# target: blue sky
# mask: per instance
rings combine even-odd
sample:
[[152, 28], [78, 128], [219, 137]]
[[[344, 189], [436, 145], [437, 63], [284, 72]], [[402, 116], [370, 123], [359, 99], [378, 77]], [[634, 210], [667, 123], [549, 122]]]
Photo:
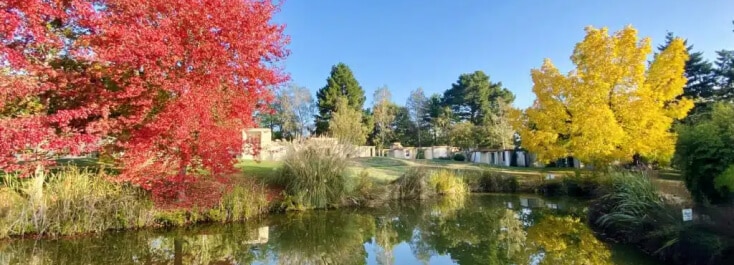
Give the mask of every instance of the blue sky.
[[708, 58], [713, 59], [715, 50], [734, 49], [734, 0], [709, 0], [695, 1], [673, 0], [648, 0], [584, 1], [579, 0], [545, 1], [434, 0], [430, 1], [406, 0], [371, 0], [367, 1], [347, 0], [287, 0], [275, 18], [275, 22], [287, 24], [286, 32], [291, 38], [291, 54], [284, 62], [285, 69], [289, 72], [293, 83], [307, 87], [313, 92], [324, 86], [332, 65], [342, 61], [350, 66], [367, 95], [366, 106], [372, 104], [372, 92], [383, 84], [389, 87], [396, 103], [404, 104], [409, 91], [422, 86], [427, 95], [440, 93], [449, 88], [460, 74], [481, 70], [486, 72], [494, 82], [500, 81], [517, 95], [515, 106], [524, 108], [532, 104], [534, 98], [529, 70], [540, 66], [544, 58], [550, 58], [564, 73], [572, 69], [569, 57], [575, 44], [583, 38], [585, 25], [608, 26], [612, 32], [630, 24], [637, 28], [641, 36], [651, 37], [655, 46], [662, 41], [667, 30], [687, 39]]

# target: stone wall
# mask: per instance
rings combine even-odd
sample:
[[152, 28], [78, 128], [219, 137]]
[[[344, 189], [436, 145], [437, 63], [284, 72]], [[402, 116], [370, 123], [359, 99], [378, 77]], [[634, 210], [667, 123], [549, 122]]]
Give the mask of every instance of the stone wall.
[[[291, 141], [271, 140], [272, 134], [269, 128], [255, 128], [251, 129], [243, 130], [242, 135], [245, 144], [239, 159], [248, 160], [275, 161], [280, 161], [286, 157], [293, 144], [312, 144], [318, 146], [333, 146], [338, 144], [337, 138], [323, 137], [314, 137], [296, 141]], [[374, 146], [355, 146], [354, 150], [352, 154], [345, 154], [349, 157], [372, 157], [378, 155]]]

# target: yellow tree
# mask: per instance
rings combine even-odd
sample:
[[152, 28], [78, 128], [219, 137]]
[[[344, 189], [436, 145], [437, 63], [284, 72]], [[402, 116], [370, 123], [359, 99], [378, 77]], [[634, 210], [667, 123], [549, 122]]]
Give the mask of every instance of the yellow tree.
[[349, 107], [347, 97], [341, 97], [337, 99], [336, 108], [329, 123], [329, 131], [331, 136], [338, 139], [342, 143], [346, 144], [361, 145], [365, 143], [367, 136], [367, 129], [362, 122], [362, 111], [360, 110]]
[[648, 64], [648, 57], [652, 50], [649, 37], [639, 40], [635, 29], [629, 26], [611, 36], [606, 28], [587, 27], [585, 40], [577, 44], [571, 59], [577, 69], [563, 75], [547, 58], [540, 69], [533, 69], [531, 73], [536, 100], [533, 105], [524, 111], [514, 111], [513, 124], [521, 137], [523, 146], [530, 151], [536, 153], [542, 161], [571, 156], [588, 163], [603, 165], [615, 161], [630, 161], [635, 153], [656, 161], [667, 162], [673, 155], [676, 135], [671, 129], [673, 121], [684, 117], [693, 106], [693, 101], [680, 97], [687, 80], [684, 76], [684, 67], [688, 56], [682, 39], [674, 40]]

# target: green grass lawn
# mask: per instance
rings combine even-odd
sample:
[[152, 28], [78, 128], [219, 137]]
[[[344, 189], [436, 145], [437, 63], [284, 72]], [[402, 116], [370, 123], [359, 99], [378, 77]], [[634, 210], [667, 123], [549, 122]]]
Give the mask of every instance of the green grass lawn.
[[245, 176], [249, 176], [254, 177], [260, 179], [272, 177], [276, 171], [277, 167], [281, 164], [280, 162], [266, 161], [262, 161], [258, 162], [250, 160], [242, 160], [234, 166], [239, 169], [243, 172]]
[[[523, 178], [529, 178], [540, 177], [549, 173], [560, 175], [573, 174], [573, 169], [541, 168], [530, 168], [498, 167], [475, 163], [446, 160], [410, 160], [382, 157], [371, 157], [367, 158], [356, 158], [351, 160], [348, 169], [350, 176], [356, 176], [364, 170], [367, 170], [368, 174], [377, 181], [382, 182], [388, 182], [396, 179], [412, 167], [423, 167], [439, 169], [468, 170], [489, 170], [503, 174], [514, 175]], [[260, 162], [250, 161], [241, 161], [235, 166], [243, 172], [245, 176], [252, 176], [261, 179], [271, 177], [281, 162], [264, 161]]]
[[673, 180], [678, 180], [683, 181], [683, 177], [680, 171], [673, 169], [660, 169], [658, 172], [658, 176], [660, 179]]

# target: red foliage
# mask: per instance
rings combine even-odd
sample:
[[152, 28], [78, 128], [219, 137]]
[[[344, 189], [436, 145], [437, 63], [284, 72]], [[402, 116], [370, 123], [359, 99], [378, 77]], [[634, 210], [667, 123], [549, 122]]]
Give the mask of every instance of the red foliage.
[[163, 189], [159, 183], [185, 183], [197, 175], [192, 169], [204, 169], [215, 176], [232, 171], [232, 157], [242, 149], [241, 129], [254, 126], [253, 114], [272, 100], [271, 88], [287, 80], [287, 76], [273, 64], [286, 56], [288, 38], [283, 35], [283, 26], [269, 23], [278, 7], [269, 1], [249, 0], [155, 0], [151, 1], [129, 0], [0, 0], [0, 43], [0, 64], [2, 68], [0, 84], [0, 170], [19, 170], [30, 167], [34, 163], [19, 163], [23, 161], [45, 162], [59, 154], [78, 153], [111, 146], [120, 152], [123, 169], [121, 180], [130, 181], [148, 189]]

